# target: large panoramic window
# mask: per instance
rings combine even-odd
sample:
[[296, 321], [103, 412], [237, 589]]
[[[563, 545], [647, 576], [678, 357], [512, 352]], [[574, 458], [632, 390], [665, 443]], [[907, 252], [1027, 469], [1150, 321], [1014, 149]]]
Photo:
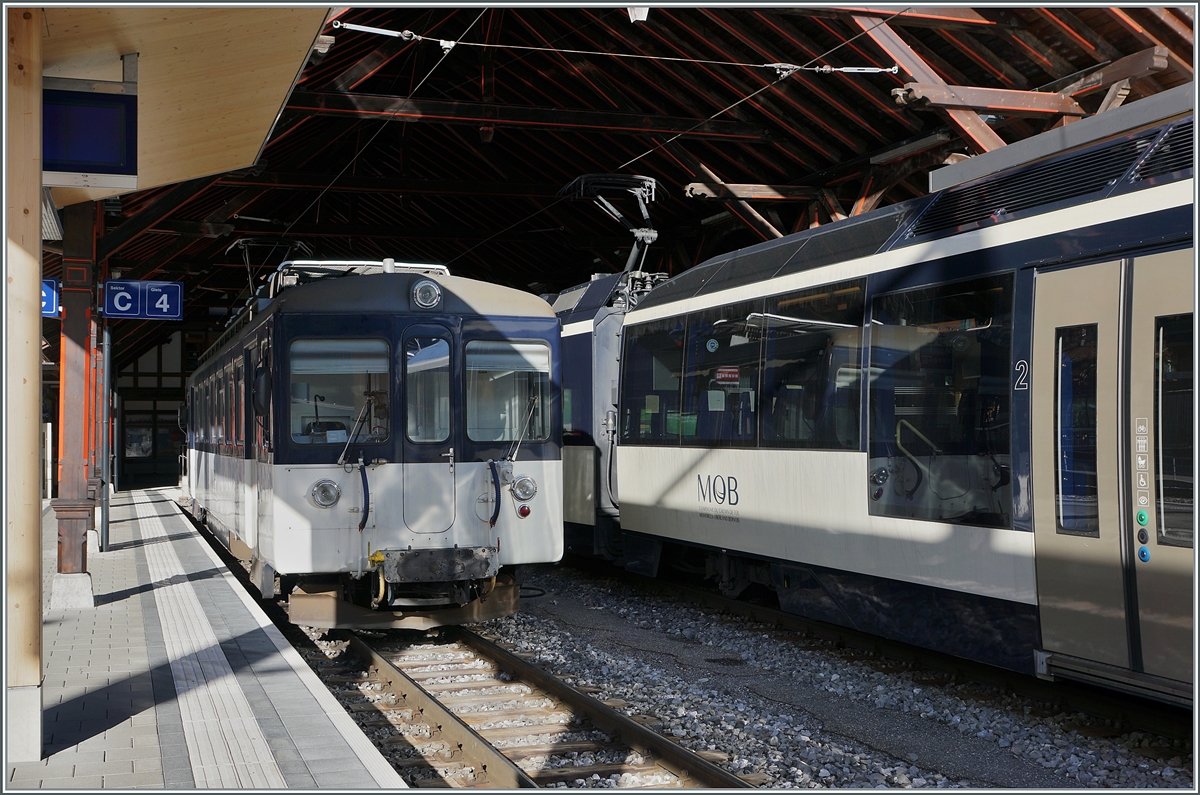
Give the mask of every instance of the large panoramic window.
[[300, 339], [292, 342], [289, 349], [290, 384], [289, 389], [289, 430], [292, 441], [299, 444], [345, 444], [353, 437], [356, 442], [380, 442], [390, 437], [389, 350], [386, 341], [377, 339]]
[[865, 280], [856, 280], [768, 298], [761, 319], [765, 363], [762, 389], [761, 436], [762, 446], [829, 449], [859, 449], [861, 346]]
[[680, 437], [681, 427], [685, 436], [694, 437], [696, 416], [681, 418], [680, 413], [680, 388], [683, 364], [684, 322], [682, 318], [671, 318], [627, 327], [624, 337], [620, 403], [620, 440], [627, 444], [677, 444]]
[[1009, 412], [1010, 403], [1012, 276], [1007, 274], [877, 296], [872, 303], [868, 484], [871, 514], [994, 527], [1011, 527], [1012, 515]]
[[758, 405], [762, 300], [713, 308], [689, 314], [687, 321], [687, 338], [680, 428], [683, 445], [714, 446], [732, 445], [753, 446], [756, 441], [756, 420]]
[[550, 386], [551, 361], [549, 346], [539, 342], [471, 341], [466, 344], [465, 357], [467, 375], [466, 408], [468, 438], [474, 442], [514, 442], [520, 438], [529, 443], [550, 439], [552, 412]]

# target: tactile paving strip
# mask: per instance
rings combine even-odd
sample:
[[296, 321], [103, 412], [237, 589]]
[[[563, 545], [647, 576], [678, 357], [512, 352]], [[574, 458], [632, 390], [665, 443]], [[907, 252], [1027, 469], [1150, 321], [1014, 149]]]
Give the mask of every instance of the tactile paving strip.
[[175, 550], [167, 542], [165, 526], [150, 503], [140, 501], [134, 506], [143, 540], [151, 580], [168, 653], [196, 787], [201, 788], [280, 788], [288, 786], [245, 696], [209, 622], [202, 610]]

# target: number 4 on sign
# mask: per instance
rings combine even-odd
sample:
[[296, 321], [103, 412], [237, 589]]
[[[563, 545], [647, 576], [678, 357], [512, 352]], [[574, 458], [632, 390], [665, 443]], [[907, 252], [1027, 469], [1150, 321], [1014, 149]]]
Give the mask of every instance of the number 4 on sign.
[[166, 294], [164, 294], [156, 301], [155, 306], [164, 313], [170, 312], [170, 306], [168, 298]]

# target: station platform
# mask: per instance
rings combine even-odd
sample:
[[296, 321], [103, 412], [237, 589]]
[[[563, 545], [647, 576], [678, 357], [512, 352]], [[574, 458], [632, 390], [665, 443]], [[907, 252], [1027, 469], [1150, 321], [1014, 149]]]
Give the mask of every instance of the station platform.
[[57, 523], [47, 500], [42, 511], [44, 605], [43, 760], [6, 765], [5, 789], [188, 788], [285, 788], [350, 790], [406, 787], [400, 778], [178, 508], [174, 488], [114, 493], [110, 500], [110, 552], [88, 554], [95, 608], [50, 611], [51, 582], [56, 569]]

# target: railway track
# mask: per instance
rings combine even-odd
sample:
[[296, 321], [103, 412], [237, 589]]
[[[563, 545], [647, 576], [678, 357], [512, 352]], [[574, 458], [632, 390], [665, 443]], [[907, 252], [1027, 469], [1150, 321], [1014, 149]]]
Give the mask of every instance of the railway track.
[[433, 636], [376, 635], [369, 641], [363, 637], [372, 633], [331, 633], [328, 637], [343, 653], [332, 656], [311, 649], [307, 655], [324, 657], [322, 677], [411, 785], [422, 787], [493, 788], [553, 786], [562, 783], [589, 786], [656, 788], [724, 788], [753, 786], [756, 782], [745, 780], [716, 766], [723, 754], [697, 755], [652, 730], [653, 718], [638, 719], [619, 712], [620, 702], [603, 703], [588, 693], [574, 688], [485, 637], [457, 628]]

